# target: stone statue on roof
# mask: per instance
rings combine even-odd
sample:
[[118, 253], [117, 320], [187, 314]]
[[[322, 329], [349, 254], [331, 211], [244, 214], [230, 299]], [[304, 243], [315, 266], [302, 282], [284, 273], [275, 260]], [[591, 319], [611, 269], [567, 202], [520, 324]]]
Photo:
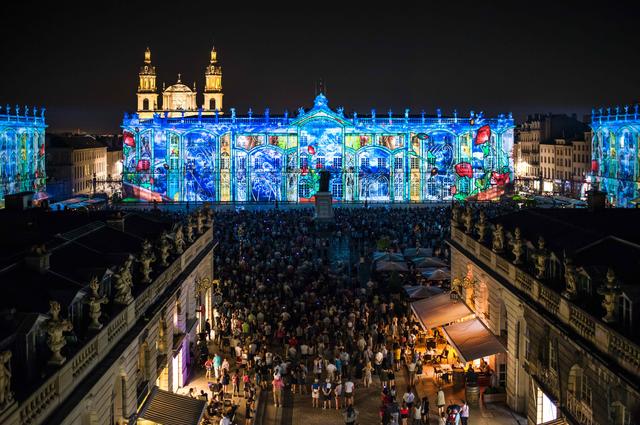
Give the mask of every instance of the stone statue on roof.
[[458, 227], [460, 226], [461, 216], [461, 209], [458, 205], [454, 205], [452, 208], [452, 226], [454, 227]]
[[513, 263], [517, 265], [522, 263], [521, 257], [524, 253], [524, 247], [523, 242], [521, 238], [521, 232], [519, 228], [520, 227], [516, 227], [514, 231], [514, 238], [513, 243], [512, 252], [514, 256], [514, 260]]
[[142, 245], [142, 251], [139, 255], [138, 261], [141, 265], [141, 272], [143, 276], [142, 283], [150, 283], [151, 279], [150, 275], [152, 271], [152, 263], [156, 261], [156, 258], [151, 243], [145, 239]]
[[616, 276], [613, 269], [609, 268], [606, 277], [606, 284], [598, 288], [598, 293], [603, 296], [602, 306], [605, 310], [606, 313], [602, 320], [607, 323], [612, 323], [617, 321], [616, 315], [618, 308], [620, 288], [617, 284]]
[[12, 351], [4, 351], [0, 353], [0, 410], [13, 402], [13, 395], [10, 388], [11, 382], [11, 376], [12, 376], [10, 364], [10, 360], [12, 356]]
[[505, 238], [503, 225], [499, 222], [495, 227], [493, 234], [492, 249], [494, 252], [499, 253], [503, 252], [504, 246], [504, 238]]
[[194, 225], [192, 217], [189, 215], [186, 220], [185, 232], [186, 240], [186, 241], [190, 243], [194, 241], [193, 235]]
[[[479, 217], [479, 221], [476, 225], [476, 229], [478, 234], [478, 240], [480, 243], [484, 242], [487, 228], [487, 224], [486, 215], [482, 210]], [[495, 238], [495, 232], [494, 234], [494, 240]]]
[[51, 317], [45, 324], [45, 329], [48, 335], [47, 344], [52, 353], [52, 355], [48, 362], [50, 364], [59, 366], [65, 362], [66, 358], [61, 355], [62, 348], [67, 344], [63, 333], [72, 330], [73, 326], [70, 321], [59, 317], [61, 306], [57, 301], [49, 301], [50, 309], [49, 313]]
[[108, 301], [107, 297], [100, 296], [99, 291], [100, 286], [97, 278], [94, 276], [91, 280], [89, 284], [89, 289], [92, 291], [88, 298], [85, 302], [89, 307], [89, 312], [88, 314], [92, 322], [88, 325], [89, 330], [97, 330], [101, 329], [103, 325], [101, 324], [99, 320], [101, 316], [101, 305], [107, 303]]
[[571, 259], [571, 258], [565, 256], [564, 262], [564, 266], [565, 290], [562, 294], [568, 299], [573, 299], [577, 294], [577, 289], [575, 268]]
[[160, 264], [165, 267], [169, 265], [168, 259], [170, 254], [171, 247], [169, 242], [167, 232], [163, 231], [159, 240], [158, 246], [158, 250], [160, 254]]
[[131, 271], [133, 260], [130, 255], [125, 261], [124, 264], [119, 267], [118, 271], [113, 275], [115, 279], [114, 288], [116, 292], [114, 299], [115, 303], [123, 305], [128, 305], [133, 299], [131, 292], [131, 289], [133, 285], [133, 281]]
[[184, 239], [183, 228], [182, 224], [181, 224], [177, 226], [177, 227], [174, 234], [174, 248], [175, 252], [179, 255], [183, 253], [184, 251], [184, 247], [185, 243]]
[[468, 205], [463, 215], [463, 217], [465, 228], [465, 233], [470, 234], [472, 234], [471, 233], [473, 229], [473, 214], [470, 206]]
[[540, 235], [538, 242], [538, 248], [537, 252], [535, 256], [536, 264], [535, 262], [536, 278], [539, 279], [543, 279], [546, 271], [546, 263], [548, 258], [548, 254], [545, 246], [545, 242], [544, 238]]

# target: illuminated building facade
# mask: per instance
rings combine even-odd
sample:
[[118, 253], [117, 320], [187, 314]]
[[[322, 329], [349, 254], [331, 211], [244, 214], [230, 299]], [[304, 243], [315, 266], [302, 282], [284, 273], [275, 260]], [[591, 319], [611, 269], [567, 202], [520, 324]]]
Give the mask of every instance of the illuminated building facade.
[[640, 122], [639, 106], [629, 107], [592, 111], [592, 171], [596, 173], [596, 180], [601, 190], [606, 192], [608, 200], [612, 205], [620, 207], [628, 207], [636, 205], [639, 201], [640, 177], [638, 160], [640, 129]]
[[331, 171], [330, 189], [336, 201], [411, 202], [474, 198], [481, 200], [499, 196], [513, 179], [513, 120], [511, 115], [488, 118], [472, 112], [466, 117], [443, 117], [439, 110], [436, 116], [410, 116], [408, 110], [401, 116], [377, 116], [373, 109], [369, 117], [345, 116], [342, 108], [330, 109], [326, 96], [320, 92], [310, 110], [299, 109], [296, 116], [271, 116], [268, 109], [259, 117], [250, 110], [246, 116], [237, 116], [233, 108], [224, 118], [216, 109], [211, 116], [202, 108], [190, 113], [186, 110], [156, 112], [147, 120], [139, 113], [123, 119], [123, 174], [124, 190], [128, 196], [156, 201], [190, 201], [245, 202], [262, 201], [311, 202], [319, 183], [319, 170]]
[[0, 204], [4, 201], [5, 195], [19, 192], [30, 191], [38, 192], [44, 190], [46, 182], [45, 167], [45, 130], [44, 107], [40, 111], [35, 107], [31, 108], [7, 105], [4, 108], [0, 107]]

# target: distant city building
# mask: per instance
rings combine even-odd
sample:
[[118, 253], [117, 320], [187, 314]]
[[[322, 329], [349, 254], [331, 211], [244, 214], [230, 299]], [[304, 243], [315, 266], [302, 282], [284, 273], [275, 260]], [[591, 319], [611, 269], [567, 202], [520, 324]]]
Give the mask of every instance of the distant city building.
[[[158, 94], [156, 82], [156, 68], [151, 63], [151, 52], [148, 47], [145, 52], [144, 61], [139, 73], [139, 84], [137, 94], [137, 112], [140, 119], [153, 118], [154, 114], [160, 114], [170, 117], [179, 117], [189, 113], [194, 114], [198, 109], [196, 83], [193, 83], [193, 89], [182, 83], [180, 74], [178, 74], [177, 83], [165, 88], [163, 83], [162, 96], [162, 105], [158, 101]], [[206, 115], [222, 114], [223, 105], [222, 80], [222, 69], [218, 62], [215, 46], [210, 53], [210, 63], [205, 69], [205, 82], [201, 107], [201, 114]]]
[[212, 215], [198, 210], [186, 222], [174, 221], [173, 215], [115, 212], [48, 211], [38, 209], [18, 212], [7, 210], [0, 212], [0, 232], [5, 236], [0, 251], [0, 281], [4, 286], [0, 304], [0, 364], [4, 379], [0, 393], [0, 422], [4, 425], [60, 425], [156, 423], [159, 415], [165, 418], [167, 402], [180, 413], [181, 423], [199, 424], [207, 402], [175, 394], [187, 382], [194, 366], [200, 362], [195, 349], [189, 350], [205, 327], [205, 320], [212, 322], [212, 264], [213, 252]]
[[640, 120], [639, 105], [635, 106], [593, 111], [591, 119], [591, 125], [593, 132], [593, 168], [600, 189], [606, 192], [608, 200], [613, 206], [624, 207], [637, 206], [640, 202], [640, 174], [638, 162], [639, 154]]
[[574, 116], [561, 114], [536, 115], [528, 117], [525, 122], [517, 126], [515, 134], [515, 166], [518, 189], [531, 192], [565, 195], [579, 197], [584, 196], [584, 191], [588, 189], [586, 177], [590, 168], [585, 168], [585, 164], [589, 164], [590, 148], [588, 126], [581, 122]]
[[122, 153], [121, 137], [115, 136], [97, 136], [85, 134], [49, 134], [47, 142], [47, 166], [50, 171], [49, 176], [49, 194], [57, 200], [77, 195], [90, 194], [97, 192], [110, 194], [121, 191]]
[[[496, 351], [483, 351], [506, 388], [507, 403], [511, 408], [528, 416], [528, 424], [537, 424], [628, 425], [640, 422], [640, 293], [637, 278], [637, 266], [640, 262], [640, 211], [629, 209], [600, 209], [593, 211], [585, 209], [531, 209], [483, 221], [454, 212], [451, 235], [453, 288], [491, 334], [502, 340], [507, 353], [488, 356]], [[476, 347], [488, 345], [489, 336], [475, 339], [468, 333], [461, 337], [473, 340]]]
[[8, 194], [29, 191], [36, 192], [36, 200], [45, 189], [46, 182], [45, 161], [45, 132], [46, 126], [44, 116], [45, 109], [32, 108], [6, 105], [6, 107], [0, 107], [0, 205], [4, 205], [4, 197]]

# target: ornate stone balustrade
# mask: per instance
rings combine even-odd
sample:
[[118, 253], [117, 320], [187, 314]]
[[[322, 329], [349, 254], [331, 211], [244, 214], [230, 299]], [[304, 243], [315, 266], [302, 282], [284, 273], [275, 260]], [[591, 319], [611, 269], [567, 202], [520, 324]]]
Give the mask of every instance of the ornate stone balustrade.
[[98, 354], [98, 341], [96, 337], [92, 342], [83, 348], [73, 359], [71, 363], [72, 365], [72, 376], [75, 378], [80, 374], [97, 358]]
[[595, 324], [594, 320], [590, 318], [590, 316], [583, 312], [579, 309], [572, 305], [570, 308], [570, 323], [576, 331], [586, 338], [591, 339], [595, 337]]
[[534, 279], [527, 273], [520, 269], [516, 269], [516, 282], [520, 287], [523, 290], [528, 293], [532, 293], [532, 289], [534, 284]]
[[609, 351], [612, 355], [625, 363], [633, 369], [635, 369], [635, 373], [640, 373], [640, 351], [638, 347], [619, 336], [614, 333], [610, 334]]
[[578, 400], [576, 396], [570, 391], [567, 391], [566, 407], [573, 417], [579, 423], [583, 425], [595, 425], [593, 418], [593, 412], [591, 406], [582, 400]]
[[560, 301], [560, 296], [554, 291], [550, 289], [543, 285], [539, 285], [540, 300], [545, 306], [549, 311], [555, 315], [557, 315], [559, 309]]
[[58, 388], [58, 382], [57, 377], [54, 376], [24, 403], [22, 403], [19, 412], [19, 420], [21, 425], [28, 425], [39, 422], [35, 419], [43, 419], [52, 406], [52, 402], [57, 399], [59, 395]]
[[496, 256], [496, 265], [499, 270], [505, 274], [509, 275], [509, 271], [510, 263], [505, 259], [500, 256]]
[[120, 315], [109, 324], [108, 329], [108, 342], [111, 343], [127, 326], [127, 318], [126, 311], [122, 311]]

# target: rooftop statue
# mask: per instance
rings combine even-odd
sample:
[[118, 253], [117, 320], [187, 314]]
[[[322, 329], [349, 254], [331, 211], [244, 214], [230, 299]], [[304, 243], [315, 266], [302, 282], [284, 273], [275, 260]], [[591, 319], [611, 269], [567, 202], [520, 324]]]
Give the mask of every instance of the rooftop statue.
[[163, 231], [163, 232], [160, 238], [158, 246], [158, 250], [160, 254], [160, 264], [165, 267], [169, 265], [168, 259], [170, 254], [171, 247], [169, 242], [167, 233]]
[[177, 227], [174, 234], [174, 248], [175, 252], [179, 255], [183, 253], [184, 251], [184, 247], [185, 243], [184, 239], [183, 228], [182, 224], [181, 224], [177, 226]]
[[521, 257], [524, 253], [524, 247], [523, 242], [521, 238], [521, 231], [517, 226], [514, 232], [514, 236], [512, 252], [514, 256], [514, 260], [513, 263], [517, 265], [522, 263]]
[[131, 291], [133, 284], [131, 269], [134, 260], [129, 256], [114, 275], [115, 280], [114, 287], [116, 291], [114, 299], [115, 303], [124, 305], [128, 305], [133, 299]]
[[497, 253], [503, 252], [504, 248], [504, 238], [505, 238], [503, 225], [500, 223], [498, 223], [495, 228], [493, 234], [492, 250]]
[[142, 283], [149, 283], [152, 281], [150, 275], [152, 271], [152, 263], [156, 261], [155, 255], [153, 252], [153, 248], [151, 244], [148, 240], [144, 240], [142, 247], [143, 249], [139, 256], [138, 260], [141, 264], [141, 271], [143, 276]]
[[88, 325], [89, 330], [97, 330], [101, 329], [103, 325], [101, 324], [99, 320], [101, 316], [101, 305], [107, 303], [108, 301], [107, 297], [103, 296], [100, 296], [99, 291], [100, 286], [97, 278], [94, 276], [91, 280], [89, 284], [89, 288], [91, 292], [88, 298], [85, 302], [89, 307], [89, 316], [92, 322]]
[[564, 261], [564, 265], [565, 291], [563, 291], [563, 295], [568, 299], [573, 299], [577, 294], [577, 288], [576, 281], [575, 268], [571, 259], [572, 258], [565, 257]]
[[60, 304], [56, 301], [49, 301], [50, 309], [49, 313], [51, 317], [45, 324], [45, 329], [48, 335], [47, 344], [52, 353], [52, 355], [48, 362], [49, 364], [61, 366], [67, 359], [61, 355], [62, 348], [66, 345], [66, 341], [62, 333], [73, 330], [73, 326], [69, 320], [59, 318], [59, 316], [61, 309]]

